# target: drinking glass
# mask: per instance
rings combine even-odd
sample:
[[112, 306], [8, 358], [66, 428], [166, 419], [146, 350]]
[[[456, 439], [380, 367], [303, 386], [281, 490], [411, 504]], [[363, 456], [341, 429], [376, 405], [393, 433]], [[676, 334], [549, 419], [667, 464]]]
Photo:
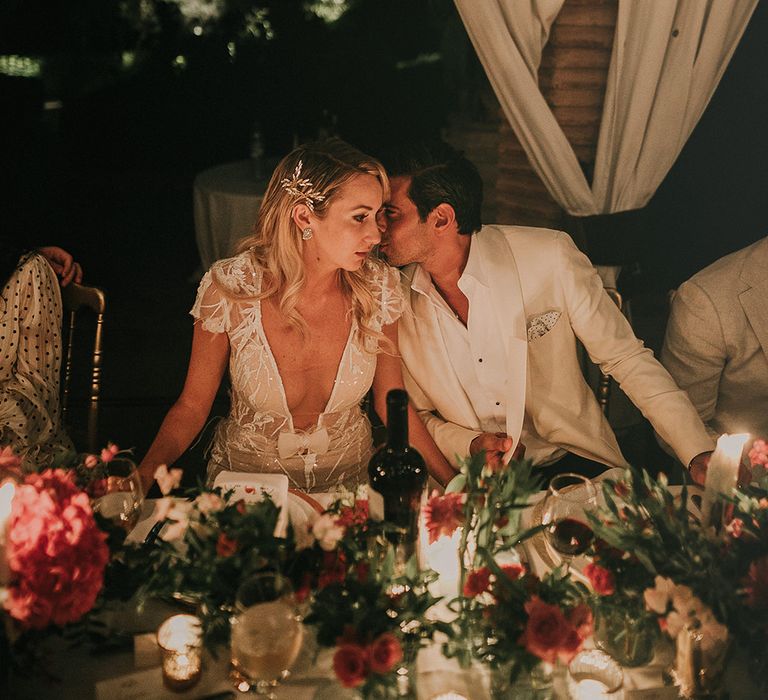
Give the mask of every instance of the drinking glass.
[[90, 485], [93, 511], [129, 532], [134, 528], [139, 519], [144, 498], [141, 482], [137, 469], [133, 461], [117, 458], [103, 465], [103, 474]]
[[550, 545], [559, 553], [568, 568], [573, 557], [582, 554], [589, 546], [593, 538], [593, 533], [587, 522], [586, 513], [595, 510], [597, 503], [597, 493], [595, 487], [587, 477], [572, 473], [565, 473], [556, 476], [551, 480], [543, 506], [542, 515], [542, 524], [546, 526], [546, 535]]
[[236, 606], [237, 613], [232, 622], [231, 639], [232, 679], [237, 689], [242, 692], [252, 691], [259, 695], [274, 698], [274, 689], [280, 681], [285, 679], [301, 648], [303, 636], [303, 628], [290, 582], [278, 573], [262, 573], [253, 576], [242, 583], [237, 593]]

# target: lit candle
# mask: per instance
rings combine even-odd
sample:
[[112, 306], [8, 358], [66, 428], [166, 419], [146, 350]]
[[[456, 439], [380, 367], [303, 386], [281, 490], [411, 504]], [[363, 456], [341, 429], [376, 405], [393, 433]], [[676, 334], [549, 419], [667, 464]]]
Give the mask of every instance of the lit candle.
[[7, 533], [8, 521], [11, 513], [12, 503], [15, 493], [15, 482], [8, 480], [0, 486], [0, 586], [5, 585], [9, 578], [9, 572], [6, 554], [6, 549], [5, 545]]
[[202, 664], [202, 632], [199, 618], [192, 615], [175, 615], [164, 622], [158, 630], [157, 637], [158, 644], [162, 652], [162, 669], [164, 682], [167, 687], [176, 691], [184, 690], [194, 685], [200, 679]]
[[610, 694], [606, 685], [601, 681], [594, 679], [585, 679], [580, 681], [573, 686], [569, 687], [569, 691], [573, 700], [597, 700], [601, 698], [609, 698]]
[[442, 596], [448, 598], [455, 598], [458, 594], [458, 584], [460, 576], [460, 569], [458, 552], [461, 538], [461, 528], [457, 528], [451, 536], [441, 535], [434, 543], [424, 545], [426, 566], [438, 573], [439, 578], [434, 585], [433, 595]]
[[721, 494], [728, 495], [737, 486], [739, 468], [744, 446], [749, 438], [749, 434], [722, 434], [718, 440], [716, 448], [711, 456], [707, 470], [705, 485], [705, 491], [702, 503], [702, 520], [704, 524], [715, 525], [719, 516], [719, 509], [713, 514], [713, 506]]
[[461, 694], [453, 692], [447, 692], [432, 697], [431, 700], [468, 700], [468, 698]]

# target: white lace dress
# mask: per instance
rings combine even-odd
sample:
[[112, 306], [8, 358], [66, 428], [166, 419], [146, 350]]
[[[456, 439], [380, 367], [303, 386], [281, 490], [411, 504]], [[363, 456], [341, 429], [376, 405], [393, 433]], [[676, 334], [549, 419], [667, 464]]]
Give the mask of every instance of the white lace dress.
[[[204, 330], [215, 333], [227, 333], [230, 345], [231, 408], [229, 416], [220, 422], [215, 433], [208, 470], [209, 483], [222, 470], [287, 474], [291, 486], [307, 492], [329, 491], [341, 484], [350, 487], [366, 481], [366, 466], [371, 453], [371, 425], [359, 406], [372, 383], [376, 366], [376, 348], [366, 347], [360, 338], [354, 320], [338, 369], [331, 394], [314, 427], [306, 430], [295, 430], [276, 362], [263, 329], [260, 301], [252, 298], [260, 293], [262, 273], [248, 252], [216, 262], [201, 280], [196, 301], [190, 313], [201, 322]], [[367, 266], [379, 306], [372, 325], [378, 329], [397, 320], [403, 310], [398, 271], [378, 262], [370, 261]]]

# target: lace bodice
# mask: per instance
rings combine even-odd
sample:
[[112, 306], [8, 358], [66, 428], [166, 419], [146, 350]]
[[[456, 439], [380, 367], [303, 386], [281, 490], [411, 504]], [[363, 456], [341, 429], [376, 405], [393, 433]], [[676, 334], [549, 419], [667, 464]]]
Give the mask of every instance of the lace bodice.
[[[220, 470], [230, 470], [286, 473], [293, 486], [309, 491], [331, 490], [336, 484], [359, 482], [370, 453], [370, 426], [358, 407], [373, 381], [378, 349], [363, 341], [354, 320], [338, 367], [331, 394], [314, 427], [307, 430], [296, 430], [287, 403], [283, 382], [263, 328], [259, 295], [263, 272], [256, 266], [248, 252], [215, 263], [202, 279], [191, 315], [201, 321], [204, 330], [215, 333], [227, 333], [230, 343], [231, 413], [217, 428], [207, 475], [211, 481]], [[398, 272], [377, 261], [369, 261], [366, 267], [369, 283], [378, 303], [371, 324], [375, 331], [397, 320], [403, 308]]]

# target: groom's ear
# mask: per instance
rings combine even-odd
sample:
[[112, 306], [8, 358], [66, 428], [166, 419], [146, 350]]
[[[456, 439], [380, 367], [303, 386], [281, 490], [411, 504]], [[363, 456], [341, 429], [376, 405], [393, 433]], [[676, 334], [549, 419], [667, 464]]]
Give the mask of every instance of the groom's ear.
[[454, 209], [449, 203], [441, 203], [431, 211], [431, 215], [433, 218], [433, 223], [436, 233], [445, 233], [449, 232], [455, 224], [456, 218]]

